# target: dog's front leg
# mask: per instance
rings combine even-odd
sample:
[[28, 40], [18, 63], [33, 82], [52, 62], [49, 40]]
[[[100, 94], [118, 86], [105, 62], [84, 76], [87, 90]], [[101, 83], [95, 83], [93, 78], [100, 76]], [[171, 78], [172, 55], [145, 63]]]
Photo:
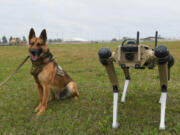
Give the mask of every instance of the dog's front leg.
[[43, 96], [43, 89], [41, 85], [37, 84], [36, 84], [38, 92], [39, 99], [40, 101], [39, 105], [35, 108], [35, 112], [36, 112], [41, 108]]
[[45, 110], [46, 109], [49, 96], [50, 92], [50, 84], [47, 84], [43, 86], [43, 97], [41, 106], [38, 113], [37, 114], [38, 116], [42, 114]]

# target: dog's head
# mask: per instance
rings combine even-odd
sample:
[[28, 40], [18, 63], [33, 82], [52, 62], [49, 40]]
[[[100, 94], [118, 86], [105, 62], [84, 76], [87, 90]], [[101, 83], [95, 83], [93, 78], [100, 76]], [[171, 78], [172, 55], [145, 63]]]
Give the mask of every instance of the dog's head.
[[29, 51], [31, 58], [32, 61], [36, 61], [46, 53], [48, 52], [48, 48], [46, 44], [47, 38], [46, 30], [45, 29], [43, 30], [42, 31], [39, 37], [36, 37], [35, 33], [33, 28], [31, 28], [29, 34], [29, 46], [28, 44]]

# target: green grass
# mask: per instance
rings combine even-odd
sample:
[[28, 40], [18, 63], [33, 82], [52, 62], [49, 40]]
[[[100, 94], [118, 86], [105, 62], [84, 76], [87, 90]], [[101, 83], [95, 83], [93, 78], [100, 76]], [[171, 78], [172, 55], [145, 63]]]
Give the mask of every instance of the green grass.
[[[48, 103], [47, 109], [43, 115], [37, 118], [34, 112], [34, 108], [38, 105], [39, 101], [33, 79], [29, 72], [31, 65], [30, 60], [21, 68], [19, 72], [8, 81], [8, 83], [0, 87], [0, 134], [37, 135], [57, 135], [116, 135], [149, 135], [164, 134], [169, 135], [176, 134], [180, 134], [180, 82], [180, 42], [168, 42], [162, 43], [168, 46], [175, 59], [175, 64], [171, 71], [171, 79], [168, 85], [168, 93], [166, 115], [166, 131], [159, 131], [160, 107], [158, 103], [160, 96], [160, 87], [157, 67], [153, 70], [140, 70], [130, 69], [131, 79], [132, 77], [126, 99], [126, 103], [122, 104], [119, 99], [118, 117], [119, 127], [118, 129], [112, 129], [112, 114], [113, 92], [104, 68], [99, 62], [97, 53], [100, 48], [104, 46], [108, 46], [114, 51], [118, 44], [95, 44], [73, 45], [51, 45], [49, 47], [56, 60], [68, 73], [77, 83], [80, 96], [76, 102], [74, 99], [59, 101], [52, 101]], [[27, 47], [25, 46], [10, 46], [6, 47], [0, 47], [0, 79], [1, 81], [9, 75], [28, 54]], [[117, 64], [115, 64], [120, 86], [120, 92], [119, 97], [121, 97], [122, 90], [124, 83], [124, 76], [122, 71]], [[146, 43], [151, 45], [154, 43]]]

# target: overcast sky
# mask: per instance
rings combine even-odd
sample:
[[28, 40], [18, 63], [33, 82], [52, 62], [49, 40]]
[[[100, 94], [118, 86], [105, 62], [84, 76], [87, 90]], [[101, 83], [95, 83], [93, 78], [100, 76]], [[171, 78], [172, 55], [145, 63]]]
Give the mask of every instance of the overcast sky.
[[21, 37], [24, 35], [27, 37], [30, 29], [32, 26], [35, 30], [37, 35], [39, 36], [39, 34], [44, 27], [47, 30], [48, 38], [59, 38], [68, 39], [77, 37], [86, 39], [91, 40], [103, 40], [122, 37], [125, 36], [135, 37], [137, 29], [138, 31], [139, 29], [141, 37], [151, 36], [155, 34], [155, 30], [158, 30], [160, 35], [164, 37], [180, 37], [180, 0], [0, 0], [0, 39], [4, 34], [8, 37], [11, 35]]

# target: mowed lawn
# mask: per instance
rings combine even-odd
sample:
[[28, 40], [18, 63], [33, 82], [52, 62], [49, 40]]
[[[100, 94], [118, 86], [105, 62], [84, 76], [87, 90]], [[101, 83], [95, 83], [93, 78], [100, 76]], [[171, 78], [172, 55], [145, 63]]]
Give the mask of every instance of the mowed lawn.
[[[167, 45], [175, 58], [175, 64], [171, 70], [171, 79], [168, 85], [168, 93], [166, 115], [166, 131], [159, 131], [160, 109], [160, 105], [158, 101], [160, 97], [160, 90], [159, 77], [157, 67], [152, 70], [147, 69], [141, 70], [130, 69], [131, 80], [126, 99], [126, 103], [123, 104], [119, 101], [118, 115], [119, 129], [112, 129], [112, 112], [113, 94], [111, 85], [104, 67], [99, 62], [97, 53], [100, 48], [104, 46], [110, 47], [114, 51], [118, 44], [117, 43], [105, 44], [93, 44], [71, 45], [48, 45], [56, 60], [68, 73], [77, 83], [80, 96], [76, 102], [74, 99], [54, 101], [49, 102], [47, 109], [43, 115], [38, 118], [34, 112], [34, 108], [38, 105], [39, 101], [36, 88], [32, 77], [30, 73], [31, 64], [29, 60], [8, 82], [8, 83], [0, 87], [0, 134], [5, 135], [77, 135], [154, 135], [158, 134], [167, 135], [180, 135], [180, 42], [167, 42], [165, 43], [158, 43]], [[0, 82], [8, 76], [28, 54], [27, 47], [25, 46], [10, 46], [4, 47], [0, 46]], [[124, 84], [124, 76], [122, 71], [117, 62], [115, 65], [120, 87], [119, 99], [121, 99], [122, 91]], [[153, 45], [153, 43], [147, 43], [145, 44]]]

